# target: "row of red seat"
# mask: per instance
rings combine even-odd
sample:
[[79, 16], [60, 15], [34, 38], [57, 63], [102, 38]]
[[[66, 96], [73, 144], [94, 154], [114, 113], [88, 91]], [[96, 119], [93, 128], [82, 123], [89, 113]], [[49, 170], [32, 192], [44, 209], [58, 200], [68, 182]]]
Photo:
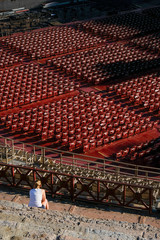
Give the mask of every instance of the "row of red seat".
[[124, 107], [120, 104], [116, 104], [113, 100], [109, 100], [98, 95], [92, 92], [86, 94], [82, 93], [76, 96], [54, 102], [35, 108], [29, 109], [5, 116], [1, 117], [1, 121], [5, 126], [13, 131], [19, 131], [27, 134], [30, 133], [38, 134], [41, 138], [44, 141], [52, 138], [53, 141], [58, 143], [63, 146], [64, 145], [68, 146], [69, 150], [73, 150], [76, 148], [81, 148], [85, 151], [108, 143], [114, 141], [145, 131], [154, 127], [154, 123], [150, 122], [150, 118], [142, 118], [141, 114], [137, 114], [126, 107]]
[[[63, 26], [50, 28], [9, 36], [0, 40], [3, 45], [8, 47], [12, 50], [37, 59], [70, 52], [77, 50], [84, 49], [80, 51], [47, 60], [48, 68], [35, 63], [25, 64], [5, 69], [0, 70], [0, 110], [4, 110], [37, 101], [43, 99], [59, 95], [79, 89], [80, 84], [76, 80], [82, 79], [95, 84], [98, 84], [112, 78], [127, 76], [140, 71], [154, 67], [160, 66], [160, 59], [158, 54], [137, 49], [129, 44], [123, 43], [117, 43], [104, 45], [106, 40], [89, 33], [86, 33], [72, 27]], [[37, 136], [43, 141], [47, 141], [48, 139], [72, 151], [79, 148], [86, 152], [114, 141], [134, 135], [154, 128], [158, 122], [151, 121], [151, 117], [142, 117], [142, 115], [130, 110], [127, 106], [93, 92], [87, 93], [82, 92], [76, 96], [65, 98], [60, 100], [21, 111], [19, 110], [15, 113], [8, 114], [1, 117], [1, 123], [13, 133], [16, 132]], [[159, 110], [159, 75], [155, 75], [151, 77], [149, 75], [141, 77], [110, 86], [109, 91], [115, 91], [123, 97], [127, 97], [136, 104], [142, 104], [151, 111]], [[136, 21], [128, 27], [117, 26], [118, 21], [120, 25], [126, 19], [126, 24], [138, 19], [144, 20], [144, 17], [137, 18], [137, 13], [116, 17], [116, 27], [111, 18], [104, 21], [108, 21], [103, 23], [111, 37], [115, 33], [115, 39], [122, 37], [125, 38], [144, 31], [140, 28], [136, 30], [132, 28]], [[105, 29], [99, 28], [95, 29], [94, 33], [102, 35]], [[158, 29], [156, 23], [150, 30]], [[145, 27], [144, 32], [149, 30]], [[95, 47], [90, 49], [87, 47]]]
[[0, 49], [0, 68], [2, 68], [6, 67], [11, 66], [18, 63], [22, 63], [23, 59], [24, 58], [20, 56], [11, 52], [11, 51], [1, 48]]
[[141, 105], [148, 109], [150, 110], [148, 111], [155, 111], [160, 110], [160, 77], [159, 73], [153, 73], [155, 74], [150, 74], [135, 78], [118, 84], [112, 85], [108, 88], [110, 92], [111, 91], [115, 90], [118, 95], [121, 95], [122, 98], [127, 97], [128, 97], [130, 101], [134, 103], [136, 105]]
[[31, 64], [26, 64], [6, 69], [0, 71], [0, 82], [1, 86], [0, 91], [0, 110], [5, 110], [17, 106], [30, 103], [38, 100], [47, 98], [52, 97], [76, 90], [79, 86], [79, 83], [75, 82], [76, 79], [72, 77], [67, 77], [65, 74], [44, 68], [37, 64], [29, 63]]
[[66, 26], [59, 26], [55, 27], [51, 27], [47, 29], [41, 29], [41, 31], [35, 31], [29, 32], [22, 34], [18, 34], [10, 36], [7, 37], [1, 40], [2, 44], [6, 45], [10, 48], [29, 56], [33, 59], [45, 58], [47, 57], [54, 56], [58, 54], [62, 54], [75, 51], [77, 50], [95, 46], [101, 43], [101, 44], [106, 42], [105, 41], [99, 37], [90, 35], [90, 34], [83, 31], [76, 30], [74, 27]]
[[135, 163], [147, 165], [148, 164], [156, 165], [160, 166], [160, 138], [157, 138], [157, 139], [143, 143], [139, 144], [140, 145], [135, 145], [132, 147], [127, 147], [126, 149], [122, 150], [121, 150], [112, 156], [113, 157], [117, 160], [126, 161], [134, 161]]
[[97, 47], [91, 50], [87, 50], [64, 56], [47, 60], [47, 65], [50, 66], [54, 65], [58, 69], [63, 69], [68, 74], [72, 74], [79, 78], [81, 78], [89, 82], [96, 84], [106, 81], [108, 79], [117, 77], [122, 76], [126, 76], [145, 69], [151, 68], [154, 66], [160, 66], [160, 57], [156, 54], [151, 54], [145, 51], [141, 52], [140, 50], [136, 50], [135, 48], [131, 48], [122, 43], [116, 43], [114, 44], [110, 44], [106, 46]]
[[[150, 130], [154, 128], [157, 124], [157, 123], [152, 122], [150, 123], [148, 122], [143, 125], [140, 125], [140, 122], [137, 121], [136, 124], [139, 124], [139, 127], [133, 125], [131, 129], [129, 123], [128, 126], [126, 125], [119, 127], [115, 130], [114, 129], [110, 132], [108, 131], [103, 135], [101, 137], [98, 141], [95, 139], [90, 139], [86, 142], [83, 145], [83, 152], [86, 152], [95, 148], [95, 147], [99, 147], [112, 142], [115, 141], [132, 136], [142, 133], [142, 132]], [[70, 150], [73, 150], [75, 145], [74, 143], [70, 146]], [[112, 135], [111, 133], [112, 131]]]
[[159, 20], [160, 18], [160, 7], [158, 6], [154, 6], [156, 7], [144, 9], [143, 12], [143, 13], [155, 18], [156, 21], [158, 17]]
[[155, 33], [153, 34], [148, 35], [141, 37], [132, 39], [129, 43], [131, 45], [135, 47], [139, 47], [147, 50], [151, 50], [151, 51], [159, 53], [160, 49], [160, 35], [159, 33]]
[[88, 21], [78, 24], [78, 28], [80, 29], [84, 29], [87, 31], [103, 37], [115, 40], [130, 38], [137, 35], [147, 33], [152, 31], [156, 31], [160, 29], [160, 22], [159, 20], [155, 21], [155, 19], [150, 16], [146, 14], [132, 12], [124, 14], [110, 17], [109, 17], [102, 19]]

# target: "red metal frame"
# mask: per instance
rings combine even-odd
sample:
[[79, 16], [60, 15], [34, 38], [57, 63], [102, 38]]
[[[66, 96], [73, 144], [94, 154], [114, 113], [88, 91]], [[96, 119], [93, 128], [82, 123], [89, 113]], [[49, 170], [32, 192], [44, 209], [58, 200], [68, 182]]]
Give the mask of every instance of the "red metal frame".
[[[150, 187], [136, 185], [110, 181], [106, 180], [97, 179], [82, 177], [74, 175], [64, 174], [46, 170], [29, 167], [13, 165], [8, 164], [0, 163], [0, 184], [6, 184], [10, 186], [18, 187], [28, 189], [32, 189], [34, 181], [38, 179], [41, 180], [44, 189], [46, 189], [47, 193], [53, 196], [59, 195], [70, 198], [73, 201], [80, 200], [92, 202], [99, 203], [122, 206], [129, 208], [148, 210], [151, 215], [152, 210], [153, 196], [153, 189]], [[144, 198], [143, 194], [147, 194], [147, 198]], [[131, 196], [127, 196], [128, 190]], [[136, 205], [137, 203], [141, 203], [141, 205]]]

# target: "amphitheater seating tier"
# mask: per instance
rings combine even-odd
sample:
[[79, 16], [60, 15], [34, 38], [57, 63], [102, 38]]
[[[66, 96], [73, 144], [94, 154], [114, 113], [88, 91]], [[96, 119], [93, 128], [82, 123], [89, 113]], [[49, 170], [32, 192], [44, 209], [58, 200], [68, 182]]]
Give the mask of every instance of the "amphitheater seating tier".
[[93, 20], [85, 22], [78, 24], [78, 29], [82, 29], [98, 36], [100, 36], [106, 39], [110, 39], [115, 41], [118, 40], [122, 40], [131, 38], [136, 36], [145, 34], [159, 30], [160, 28], [159, 22], [160, 20], [159, 18], [157, 19], [150, 14], [144, 13], [140, 13], [133, 12], [125, 14], [124, 14], [105, 18], [96, 20]]
[[143, 72], [146, 70], [154, 68], [160, 66], [160, 59], [158, 54], [150, 53], [144, 50], [140, 50], [127, 45], [123, 43], [114, 43], [103, 46], [100, 46], [96, 48], [88, 50], [84, 50], [76, 53], [68, 54], [65, 56], [60, 57], [47, 60], [47, 66], [53, 66], [57, 69], [64, 70], [66, 74], [72, 74], [78, 78], [92, 84], [108, 83], [112, 79], [123, 77], [128, 77], [133, 75], [133, 73]]
[[76, 79], [73, 77], [66, 76], [65, 74], [56, 71], [50, 70], [40, 66], [39, 64], [33, 63], [27, 64], [22, 64], [18, 66], [11, 67], [6, 69], [0, 70], [0, 82], [1, 86], [0, 93], [0, 99], [1, 103], [0, 110], [4, 110], [34, 102], [44, 99], [54, 97], [58, 95], [62, 95], [69, 92], [75, 91], [79, 87], [79, 83], [75, 83]]
[[31, 108], [4, 116], [1, 118], [2, 124], [13, 132], [19, 131], [26, 134], [30, 134], [31, 133], [40, 135], [42, 142], [51, 139], [55, 142], [57, 142], [61, 145], [66, 145], [70, 151], [80, 148], [83, 148], [84, 152], [109, 143], [118, 140], [152, 129], [155, 125], [155, 123], [150, 121], [151, 117], [144, 117], [140, 114], [137, 114], [121, 104], [117, 104], [114, 100], [108, 100], [107, 97], [102, 98], [100, 94], [96, 94], [93, 90], [89, 93], [79, 93], [79, 95], [62, 99], [58, 101], [36, 107]]
[[[160, 31], [159, 7], [148, 11], [144, 11], [140, 13], [133, 12], [101, 19], [81, 22], [81, 23], [62, 26], [56, 26], [23, 33], [14, 34], [0, 39], [1, 46], [0, 51], [0, 121], [2, 131], [6, 131], [14, 136], [14, 134], [30, 135], [38, 137], [42, 144], [48, 141], [53, 142], [54, 146], [72, 151], [78, 150], [87, 153], [93, 150], [108, 146], [112, 143], [136, 136], [155, 128], [159, 128], [160, 99], [159, 90], [160, 74], [158, 70], [160, 63], [159, 47]], [[106, 90], [97, 92], [97, 86]], [[139, 155], [136, 147], [135, 154]]]
[[131, 162], [145, 166], [146, 165], [150, 165], [155, 166], [159, 168], [160, 166], [160, 138], [157, 138], [157, 139], [145, 142], [138, 145], [135, 145], [131, 147], [127, 147], [126, 149], [121, 150], [112, 156], [117, 160], [120, 161], [120, 160], [126, 162]]
[[31, 57], [32, 60], [37, 59], [46, 58], [60, 54], [65, 54], [69, 52], [73, 52], [77, 50], [96, 46], [96, 45], [105, 43], [105, 40], [97, 36], [93, 36], [86, 32], [77, 30], [73, 27], [67, 26], [58, 26], [56, 27], [51, 27], [31, 32], [27, 32], [23, 34], [17, 34], [10, 36], [6, 38], [1, 41], [4, 46], [7, 46], [11, 49], [13, 49], [17, 52], [21, 52], [23, 55]]
[[108, 90], [112, 92], [114, 90], [117, 94], [121, 96], [121, 98], [128, 98], [130, 102], [131, 102], [135, 105], [137, 105], [143, 107], [148, 111], [153, 113], [156, 112], [156, 113], [160, 111], [160, 75], [159, 71], [154, 73], [150, 74], [130, 79], [130, 80], [120, 83], [112, 85], [108, 87]]

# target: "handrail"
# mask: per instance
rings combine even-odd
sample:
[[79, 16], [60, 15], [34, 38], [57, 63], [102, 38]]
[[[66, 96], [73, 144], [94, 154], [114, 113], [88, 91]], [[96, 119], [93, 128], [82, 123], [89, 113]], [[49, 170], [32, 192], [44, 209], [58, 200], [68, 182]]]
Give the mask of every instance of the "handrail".
[[[43, 169], [38, 169], [28, 166], [21, 166], [13, 164], [1, 163], [0, 162], [0, 166], [5, 166], [19, 168], [23, 169], [34, 170], [32, 169], [46, 173], [53, 173], [57, 174], [57, 172], [49, 170]], [[88, 179], [99, 180], [103, 181], [101, 179], [94, 177], [93, 178], [84, 176], [78, 176], [82, 179]], [[116, 181], [107, 180], [103, 180], [104, 182], [111, 183], [116, 183], [114, 182]], [[132, 186], [137, 187], [143, 187], [139, 184], [131, 184]], [[70, 174], [64, 173], [60, 173], [60, 175], [67, 176], [71, 175]], [[76, 174], [72, 174], [72, 177], [77, 177], [77, 175]], [[147, 186], [148, 189], [152, 189], [152, 187], [151, 186]], [[130, 185], [127, 183], [123, 183], [123, 185]], [[119, 182], [116, 182], [117, 183], [119, 184]]]
[[[151, 177], [156, 179], [156, 177], [151, 175], [160, 175], [160, 169], [156, 168], [138, 165], [111, 160], [110, 158], [105, 158], [105, 159], [97, 157], [81, 154], [64, 151], [59, 150], [57, 149], [53, 149], [36, 145], [26, 144], [23, 142], [16, 141], [12, 139], [0, 136], [0, 140], [3, 144], [1, 145], [0, 143], [0, 147], [5, 147], [9, 149], [12, 149], [12, 154], [11, 158], [15, 156], [15, 152], [16, 150], [20, 150], [24, 152], [24, 157], [29, 157], [25, 155], [27, 153], [32, 155], [30, 157], [34, 156], [41, 157], [43, 156], [44, 162], [46, 158], [57, 162], [58, 163], [65, 165], [72, 165], [74, 167], [88, 168], [90, 170], [97, 170], [103, 172], [116, 172], [117, 168], [119, 168], [120, 173], [124, 175], [137, 176], [144, 178], [144, 177], [147, 178]], [[57, 158], [52, 154], [60, 154]], [[128, 171], [130, 171], [133, 173], [128, 173]], [[18, 145], [23, 145], [21, 146], [16, 146]], [[141, 173], [140, 175], [137, 173]], [[27, 164], [27, 159], [26, 162]]]
[[[40, 169], [32, 168], [34, 167], [16, 165], [6, 164], [0, 163], [1, 168], [0, 169], [0, 183], [6, 184], [10, 186], [24, 188], [29, 190], [33, 187], [33, 183], [38, 179], [41, 180], [43, 186], [46, 190], [48, 194], [55, 195], [59, 195], [65, 198], [68, 197], [73, 201], [77, 199], [86, 201], [95, 202], [106, 204], [116, 205], [129, 208], [148, 210], [151, 215], [152, 212], [152, 208], [155, 202], [154, 199], [154, 192], [160, 187], [153, 188], [155, 186], [141, 185], [137, 182], [136, 184], [134, 183], [121, 182], [116, 180], [101, 179], [94, 177], [79, 176], [75, 174], [57, 173], [56, 171], [52, 171]], [[139, 206], [135, 205], [140, 202]]]

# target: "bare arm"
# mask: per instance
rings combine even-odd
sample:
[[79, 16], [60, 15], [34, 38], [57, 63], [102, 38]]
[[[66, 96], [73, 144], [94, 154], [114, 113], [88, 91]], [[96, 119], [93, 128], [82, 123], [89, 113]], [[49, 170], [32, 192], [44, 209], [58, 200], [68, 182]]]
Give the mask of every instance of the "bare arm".
[[44, 189], [42, 189], [42, 204], [46, 207], [44, 208], [49, 209], [49, 205], [47, 199], [46, 198], [46, 194]]
[[44, 189], [42, 189], [42, 201], [43, 203], [46, 199], [46, 194]]

